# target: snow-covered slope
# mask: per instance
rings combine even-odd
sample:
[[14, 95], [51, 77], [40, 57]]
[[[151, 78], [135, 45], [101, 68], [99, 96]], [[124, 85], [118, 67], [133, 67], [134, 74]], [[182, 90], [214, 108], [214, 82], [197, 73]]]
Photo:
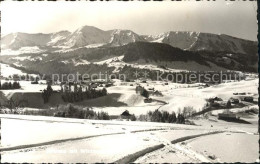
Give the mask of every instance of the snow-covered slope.
[[237, 38], [230, 36], [222, 34], [220, 35], [204, 33], [200, 33], [200, 34], [196, 42], [188, 49], [193, 50], [200, 50], [219, 51], [225, 51], [229, 52], [246, 54], [253, 55], [257, 54], [257, 42], [250, 41], [242, 39]]
[[61, 44], [65, 41], [66, 37], [70, 35], [71, 33], [68, 31], [59, 31], [61, 32], [57, 32], [52, 34], [50, 39], [51, 39], [47, 44], [48, 46], [52, 46]]
[[84, 26], [78, 29], [67, 37], [65, 40], [65, 42], [60, 45], [62, 45], [70, 47], [81, 47], [86, 46], [91, 44], [108, 43], [110, 40], [110, 33], [97, 28], [92, 26]]
[[53, 46], [58, 44], [62, 40], [66, 38], [70, 33], [71, 32], [65, 31], [59, 31], [61, 32], [46, 34], [39, 33], [37, 34], [19, 33], [12, 33], [5, 36], [1, 38], [1, 48], [4, 49], [19, 49], [23, 47], [45, 46]]
[[157, 35], [139, 35], [134, 32], [130, 30], [111, 30], [105, 31], [95, 27], [91, 26], [83, 26], [78, 29], [72, 33], [65, 31], [61, 31], [56, 33], [44, 34], [40, 33], [36, 34], [18, 33], [14, 33], [6, 35], [1, 38], [1, 49], [19, 49], [22, 47], [32, 47], [36, 46], [41, 47], [69, 48], [87, 47], [90, 48], [104, 46], [110, 47], [119, 46], [125, 45], [129, 43], [141, 41], [142, 42], [156, 42], [168, 44], [175, 47], [185, 50], [198, 51], [204, 50], [205, 51], [219, 51], [233, 53], [237, 53], [249, 55], [257, 55], [257, 42], [241, 39], [226, 35], [222, 34], [219, 35], [215, 34], [195, 32], [179, 31], [173, 31], [167, 32]]
[[118, 30], [120, 29], [114, 30], [104, 31], [95, 27], [91, 26], [84, 26], [78, 29], [67, 37], [64, 42], [60, 44], [60, 46], [75, 47], [84, 47], [93, 48], [92, 44], [95, 47], [106, 45], [107, 46], [120, 46], [125, 45], [132, 42], [141, 41], [146, 41], [145, 39], [132, 31], [128, 30]]
[[227, 35], [221, 34], [220, 35], [207, 33], [191, 32], [182, 32], [184, 31], [179, 32], [169, 31], [171, 32], [166, 32], [158, 35], [152, 36], [153, 35], [144, 36], [145, 39], [150, 42], [154, 42], [165, 43], [171, 45], [171, 46], [180, 48], [184, 50], [193, 50], [198, 51], [196, 50], [218, 51], [224, 51], [236, 53], [249, 54], [256, 54], [257, 52], [257, 42], [250, 41], [233, 37]]
[[45, 46], [49, 47], [62, 48], [83, 47], [92, 48], [99, 47], [104, 45], [109, 46], [121, 46], [133, 42], [141, 41], [146, 42], [146, 40], [142, 37], [132, 31], [128, 30], [112, 30], [104, 31], [98, 28], [91, 26], [83, 26], [78, 29], [72, 33], [68, 31], [61, 31], [56, 33], [46, 34], [35, 34], [17, 33], [13, 33], [2, 37], [2, 41], [1, 46], [2, 49], [19, 49], [22, 47]]
[[145, 42], [146, 40], [141, 36], [140, 36], [132, 31], [130, 30], [113, 30], [111, 34], [111, 39], [109, 43], [110, 46], [120, 46], [125, 45], [132, 42], [142, 41]]
[[200, 33], [192, 32], [175, 32], [171, 31], [152, 37], [153, 36], [149, 37], [152, 39], [153, 38], [155, 39], [150, 41], [155, 42], [165, 43], [170, 45], [174, 47], [177, 47], [183, 49], [189, 49], [197, 40]]
[[7, 35], [2, 38], [1, 39], [1, 48], [9, 49], [7, 48], [14, 49], [18, 49], [22, 47], [28, 47], [39, 46], [43, 46], [47, 44], [50, 40], [51, 36], [51, 34], [41, 34], [43, 33], [36, 34], [18, 33], [20, 32], [16, 33], [12, 33]]

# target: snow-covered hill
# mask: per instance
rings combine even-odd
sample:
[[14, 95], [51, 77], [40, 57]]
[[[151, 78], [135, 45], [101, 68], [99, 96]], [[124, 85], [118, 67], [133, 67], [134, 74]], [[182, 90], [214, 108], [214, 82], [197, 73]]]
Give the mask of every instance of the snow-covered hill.
[[171, 46], [183, 49], [189, 49], [197, 40], [200, 33], [192, 32], [177, 32], [169, 31], [171, 32], [166, 32], [158, 35], [152, 36], [153, 35], [145, 36], [146, 41], [164, 43], [171, 45]]

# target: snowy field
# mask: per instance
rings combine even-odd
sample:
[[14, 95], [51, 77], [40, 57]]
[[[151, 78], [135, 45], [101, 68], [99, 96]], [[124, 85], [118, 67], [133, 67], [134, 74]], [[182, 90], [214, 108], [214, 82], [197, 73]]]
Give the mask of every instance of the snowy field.
[[258, 145], [259, 135], [254, 135], [239, 133], [234, 133], [227, 132], [223, 133], [217, 134], [192, 139], [185, 142], [178, 143], [153, 152], [142, 157], [134, 162], [141, 163], [153, 163], [157, 162], [162, 163], [166, 163], [169, 161], [176, 163], [193, 162], [191, 163], [206, 162], [214, 162], [218, 163], [227, 162], [246, 162], [246, 163], [250, 162], [254, 163], [255, 162], [259, 162], [258, 155], [259, 146]]
[[[246, 102], [242, 102], [247, 106], [239, 108], [233, 108], [229, 111], [240, 114], [241, 118], [245, 123], [229, 122], [217, 119], [217, 114], [222, 113], [224, 109], [215, 110], [206, 118], [202, 117], [190, 119], [196, 125], [191, 125], [129, 121], [112, 120], [108, 121], [82, 119], [60, 118], [53, 117], [0, 114], [1, 122], [1, 162], [14, 162], [19, 163], [26, 162], [37, 163], [48, 162], [52, 163], [61, 162], [67, 162], [71, 163], [82, 162], [112, 162], [125, 163], [136, 162], [140, 163], [159, 162], [223, 162], [254, 162], [258, 161], [258, 153], [259, 149], [258, 142], [259, 137], [258, 128], [258, 117], [255, 113], [245, 113], [251, 109], [259, 110], [258, 106], [252, 103]], [[124, 82], [116, 81], [113, 86], [107, 88], [108, 95], [94, 99], [86, 100], [74, 104], [87, 108], [91, 107], [94, 111], [104, 111], [111, 115], [119, 115], [126, 110], [138, 116], [157, 109], [177, 113], [185, 107], [191, 107], [197, 112], [202, 110], [206, 103], [206, 99], [214, 97], [220, 97], [225, 103], [231, 97], [237, 98], [241, 100], [245, 96], [252, 96], [256, 102], [258, 98], [258, 79], [251, 79], [238, 82], [233, 81], [204, 88], [201, 84], [182, 84], [169, 82], [167, 86], [163, 81], [147, 81], [147, 83], [139, 83], [148, 90], [152, 88], [161, 92], [164, 96], [156, 96], [150, 95], [154, 102], [148, 103], [144, 103], [144, 97], [136, 93], [135, 89], [139, 82]], [[16, 96], [27, 96], [34, 101], [38, 101], [33, 105], [37, 106], [42, 99], [40, 92], [46, 88], [46, 84], [32, 84], [28, 81], [20, 81], [21, 89], [13, 90], [3, 90], [1, 91], [6, 100]], [[50, 107], [56, 107], [56, 103], [62, 101], [58, 92], [54, 98], [50, 98]], [[5, 70], [12, 69], [8, 72], [20, 74], [19, 70], [6, 66]], [[53, 89], [59, 91], [60, 86], [54, 84]], [[233, 95], [233, 93], [244, 93], [247, 95]], [[31, 110], [41, 110], [36, 107], [34, 108], [25, 108]]]
[[[253, 162], [257, 161], [258, 155], [258, 142], [257, 125], [251, 124], [244, 127], [244, 131], [240, 131], [234, 124], [227, 124], [229, 128], [220, 125], [226, 122], [210, 122], [207, 120], [197, 120], [200, 124], [200, 126], [161, 123], [121, 121], [109, 121], [89, 120], [35, 116], [11, 115], [0, 115], [1, 119], [1, 162], [14, 162], [18, 163], [25, 162], [39, 163], [44, 162], [67, 162], [71, 163], [82, 162], [111, 162], [122, 161], [147, 163], [148, 162], [238, 162], [240, 161]], [[218, 140], [219, 144], [214, 143]], [[209, 123], [213, 125], [209, 127]]]
[[12, 67], [6, 64], [0, 63], [1, 71], [1, 76], [6, 77], [12, 76], [14, 74], [23, 75], [27, 75], [20, 70]]

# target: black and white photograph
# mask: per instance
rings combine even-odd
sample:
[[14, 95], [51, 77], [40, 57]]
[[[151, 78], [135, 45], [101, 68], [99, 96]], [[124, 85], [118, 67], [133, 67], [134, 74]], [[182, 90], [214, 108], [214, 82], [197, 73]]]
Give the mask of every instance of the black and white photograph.
[[252, 163], [259, 162], [259, 119], [258, 30], [258, 1], [226, 0], [209, 1], [204, 0], [174, 1], [164, 1], [1, 1], [0, 9], [1, 23], [0, 84], [0, 163], [155, 163]]

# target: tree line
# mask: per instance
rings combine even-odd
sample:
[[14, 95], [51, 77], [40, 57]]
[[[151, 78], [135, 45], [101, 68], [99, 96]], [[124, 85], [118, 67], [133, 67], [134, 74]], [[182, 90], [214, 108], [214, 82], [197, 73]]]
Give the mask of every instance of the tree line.
[[87, 119], [104, 120], [108, 120], [110, 119], [110, 115], [109, 117], [108, 113], [101, 111], [102, 112], [97, 112], [91, 109], [87, 108], [88, 109], [83, 109], [83, 107], [75, 106], [71, 104], [69, 104], [65, 106], [61, 105], [58, 107], [58, 111], [53, 115], [56, 117], [63, 117], [74, 118]]
[[172, 123], [178, 123], [183, 124], [185, 123], [185, 119], [184, 114], [180, 113], [176, 114], [178, 115], [176, 116], [175, 112], [170, 113], [167, 111], [159, 111], [158, 109], [154, 111], [149, 111], [148, 113], [144, 115], [140, 115], [138, 119], [140, 121], [146, 121], [155, 122]]
[[20, 83], [18, 82], [12, 82], [14, 83], [10, 82], [4, 82], [2, 85], [0, 82], [0, 90], [4, 90], [15, 89], [20, 89], [21, 87]]
[[83, 92], [81, 87], [78, 88], [80, 89], [78, 89], [74, 87], [74, 91], [66, 91], [62, 93], [62, 98], [64, 102], [70, 102], [68, 103], [78, 102], [82, 101], [86, 99], [91, 99], [101, 97], [107, 95], [107, 91], [106, 88], [104, 88], [101, 90], [97, 90], [93, 88], [89, 90], [87, 90], [84, 92]]

